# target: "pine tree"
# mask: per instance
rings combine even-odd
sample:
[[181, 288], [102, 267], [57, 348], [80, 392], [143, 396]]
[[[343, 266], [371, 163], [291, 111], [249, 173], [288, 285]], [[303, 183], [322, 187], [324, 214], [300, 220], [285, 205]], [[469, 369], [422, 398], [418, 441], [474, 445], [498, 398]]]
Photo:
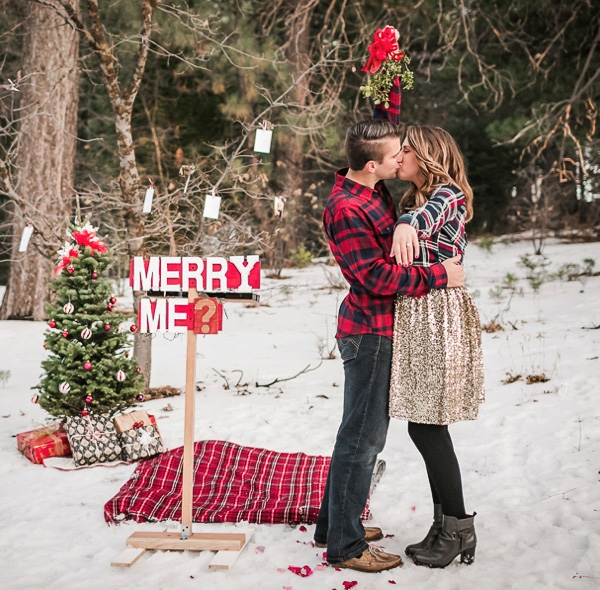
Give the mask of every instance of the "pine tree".
[[[54, 299], [47, 307], [50, 329], [46, 335], [45, 348], [51, 353], [42, 363], [45, 374], [35, 388], [40, 391], [39, 404], [51, 414], [57, 416], [70, 416], [107, 413], [113, 414], [130, 406], [139, 394], [143, 385], [143, 378], [135, 360], [131, 357], [128, 331], [121, 331], [120, 325], [124, 320], [123, 315], [112, 311], [116, 300], [111, 294], [111, 282], [102, 276], [112, 261], [104, 244], [96, 234], [97, 229], [87, 224], [80, 227], [73, 226], [70, 233], [72, 238], [59, 253], [61, 261], [56, 271], [57, 277], [53, 283]], [[130, 331], [136, 331], [133, 324]]]

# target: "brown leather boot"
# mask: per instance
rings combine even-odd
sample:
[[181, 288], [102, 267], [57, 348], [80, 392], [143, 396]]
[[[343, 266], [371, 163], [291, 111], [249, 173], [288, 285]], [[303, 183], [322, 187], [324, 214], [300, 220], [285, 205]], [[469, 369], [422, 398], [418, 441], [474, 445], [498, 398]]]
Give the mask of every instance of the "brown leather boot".
[[[364, 527], [365, 533], [364, 540], [368, 543], [373, 542], [379, 540], [383, 538], [383, 534], [381, 529], [377, 527]], [[321, 548], [326, 548], [326, 543], [320, 543], [315, 541], [314, 543], [316, 547]]]
[[346, 568], [364, 572], [379, 572], [394, 568], [403, 565], [402, 558], [397, 555], [386, 553], [373, 547], [369, 546], [359, 557], [353, 558], [340, 563], [336, 563], [330, 564], [334, 567], [341, 568]]

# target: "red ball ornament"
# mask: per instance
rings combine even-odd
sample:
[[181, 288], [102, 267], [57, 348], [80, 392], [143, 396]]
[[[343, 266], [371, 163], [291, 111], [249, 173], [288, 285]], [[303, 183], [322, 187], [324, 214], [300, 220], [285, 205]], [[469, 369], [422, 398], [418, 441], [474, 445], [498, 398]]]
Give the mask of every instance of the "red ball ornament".
[[85, 401], [88, 405], [89, 404], [93, 401], [93, 397], [91, 395], [87, 395], [86, 399], [85, 397]]
[[137, 399], [138, 402], [140, 402], [144, 401], [144, 396], [143, 394], [139, 394], [136, 399]]
[[137, 330], [137, 326], [134, 324], [133, 323], [130, 327], [130, 331], [132, 332], [136, 332]]
[[104, 328], [107, 332], [108, 331], [111, 329], [111, 325], [107, 323], [105, 325], [104, 323]]
[[69, 334], [67, 330], [63, 330], [62, 334], [64, 338], [68, 337]]
[[116, 303], [116, 299], [113, 295], [110, 299], [110, 303], [114, 305]]
[[91, 275], [92, 280], [93, 279], [97, 279], [98, 278], [98, 274], [97, 272], [93, 272]]
[[140, 367], [136, 367], [136, 371], [137, 373], [141, 373], [141, 369]]
[[88, 415], [88, 411], [84, 409], [84, 410], [81, 411], [81, 415], [83, 416], [87, 416]]
[[44, 342], [43, 347], [45, 349], [46, 349], [46, 345]]
[[109, 304], [107, 307], [108, 310], [111, 311], [113, 310], [113, 305]]
[[92, 366], [91, 362], [87, 361], [86, 361], [83, 366], [85, 370], [89, 370], [93, 367]]
[[68, 266], [66, 269], [69, 274], [73, 274], [74, 270], [74, 267], [72, 266]]
[[56, 322], [52, 319], [51, 321], [50, 319], [49, 326], [51, 328], [55, 328], [56, 326]]

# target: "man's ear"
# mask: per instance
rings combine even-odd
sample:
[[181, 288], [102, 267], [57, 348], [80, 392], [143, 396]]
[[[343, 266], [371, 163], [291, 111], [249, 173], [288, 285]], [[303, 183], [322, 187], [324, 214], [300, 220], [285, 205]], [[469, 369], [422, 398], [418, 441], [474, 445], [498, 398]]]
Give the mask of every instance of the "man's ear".
[[364, 168], [365, 170], [366, 171], [370, 173], [374, 173], [376, 169], [377, 165], [377, 163], [376, 162], [371, 160], [372, 161], [368, 161]]

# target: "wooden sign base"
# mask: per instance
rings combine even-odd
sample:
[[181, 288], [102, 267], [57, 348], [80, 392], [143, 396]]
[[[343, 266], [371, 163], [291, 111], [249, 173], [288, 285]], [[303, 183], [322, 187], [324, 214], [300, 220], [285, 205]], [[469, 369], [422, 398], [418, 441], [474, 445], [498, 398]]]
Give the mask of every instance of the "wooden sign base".
[[[110, 564], [116, 567], [129, 567], [142, 556], [146, 550], [165, 550], [216, 551], [217, 553], [209, 565], [209, 569], [229, 569], [252, 538], [254, 531], [248, 530], [232, 533], [192, 533], [194, 441], [194, 425], [197, 334], [190, 328], [187, 333], [187, 346], [184, 433], [181, 524], [182, 528], [181, 533], [166, 532], [135, 532], [126, 541], [127, 548]], [[188, 293], [188, 304], [198, 302], [197, 290], [190, 289]]]

